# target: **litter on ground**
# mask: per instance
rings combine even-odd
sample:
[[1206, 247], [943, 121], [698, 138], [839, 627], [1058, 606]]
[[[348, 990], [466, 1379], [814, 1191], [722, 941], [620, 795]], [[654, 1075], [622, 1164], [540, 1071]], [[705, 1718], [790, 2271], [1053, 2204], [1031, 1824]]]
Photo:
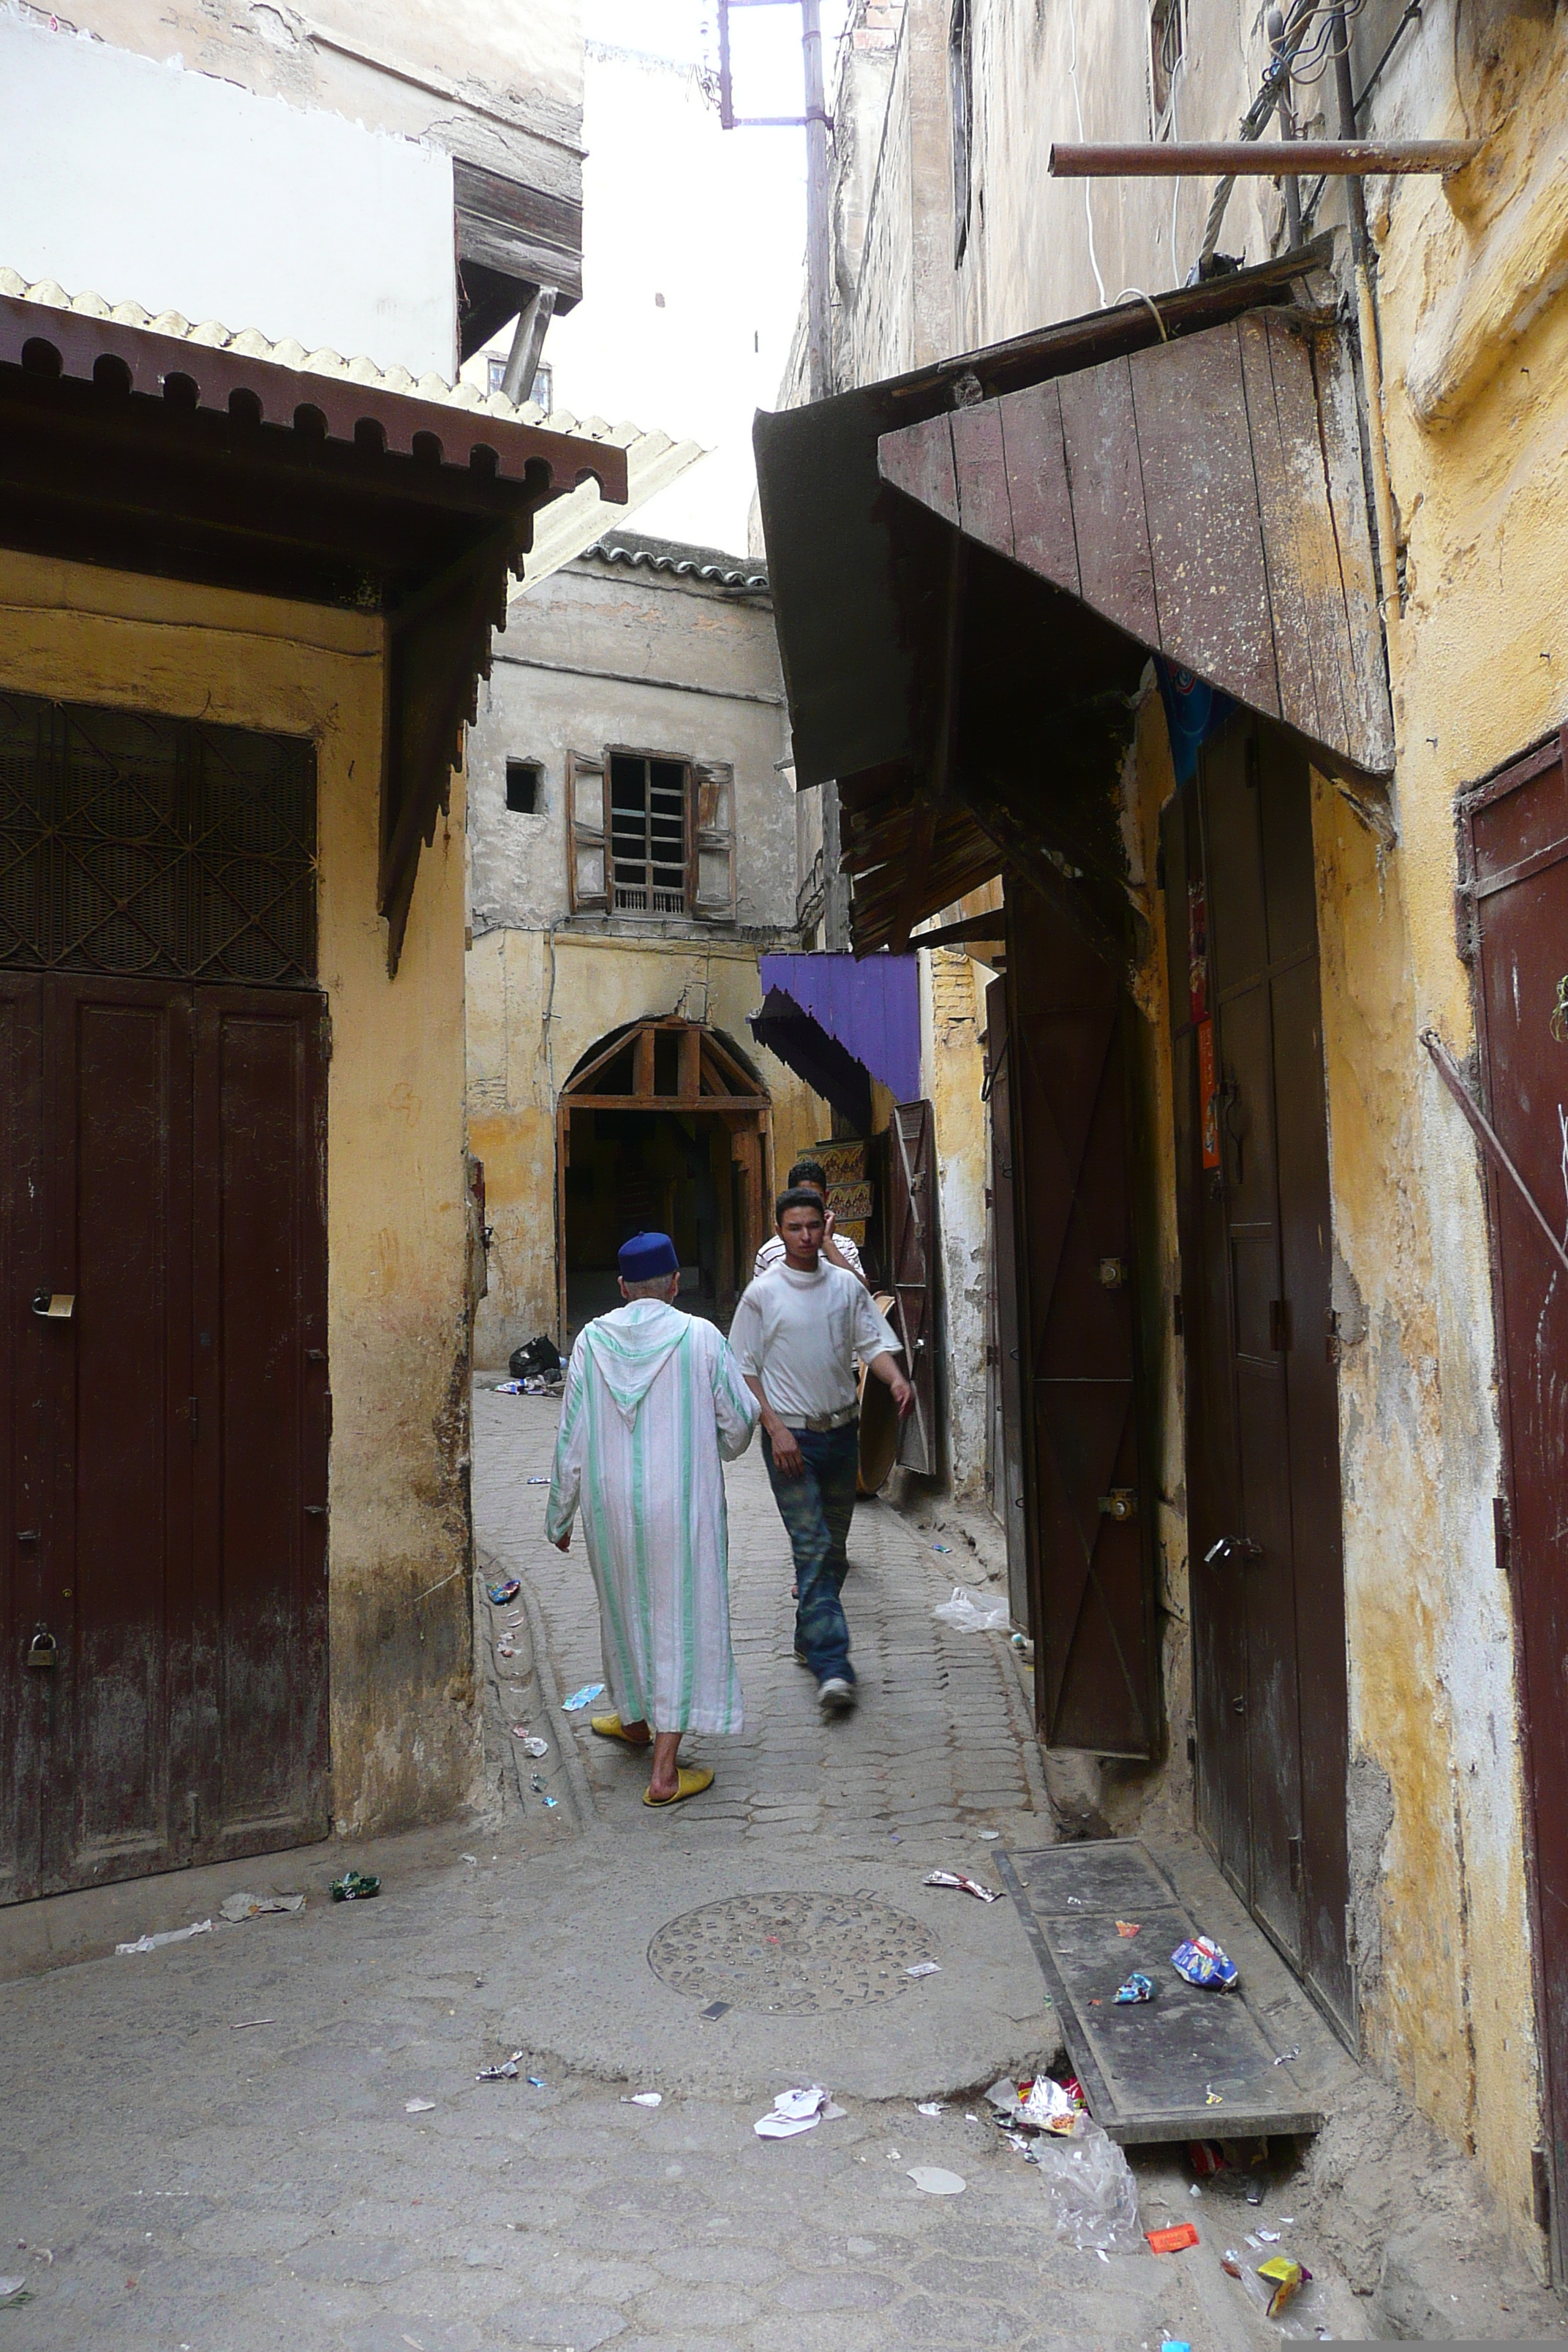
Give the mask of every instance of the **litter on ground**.
[[826, 2089], [818, 2084], [786, 2090], [777, 2095], [772, 2110], [754, 2123], [754, 2134], [764, 2138], [787, 2138], [816, 2127], [831, 2104]]
[[918, 2189], [927, 2194], [944, 2196], [955, 2195], [963, 2191], [967, 2184], [963, 2177], [942, 2168], [923, 2166], [909, 2168], [908, 2176]]
[[927, 1885], [956, 1889], [986, 1903], [1001, 1900], [1000, 1891], [988, 1888], [965, 1874], [936, 1870], [927, 1874], [923, 1882]]
[[603, 1694], [605, 1687], [603, 1682], [583, 1686], [563, 1701], [563, 1709], [568, 1712], [579, 1711]]
[[405, 2112], [411, 2115], [433, 2112], [436, 2105], [434, 2101], [422, 2098], [413, 2098], [405, 2103]]
[[1200, 2242], [1198, 2231], [1194, 2224], [1187, 2222], [1152, 2231], [1144, 2233], [1152, 2251], [1158, 2254], [1172, 2253], [1198, 2245]]
[[350, 1869], [340, 1878], [332, 1882], [329, 1890], [333, 1902], [349, 1902], [372, 1899], [379, 1895], [382, 1884], [378, 1876]]
[[1008, 1622], [1008, 1609], [1005, 1602], [986, 1603], [963, 1587], [956, 1587], [947, 1602], [935, 1606], [932, 1614], [936, 1620], [957, 1630], [973, 1631], [1003, 1630]]
[[492, 2082], [518, 2079], [521, 2062], [524, 2054], [521, 2051], [515, 2051], [509, 2060], [479, 2071], [475, 2077], [477, 2082]]
[[226, 1898], [220, 1907], [220, 1916], [226, 1922], [237, 1923], [257, 1916], [269, 1914], [296, 1914], [305, 1907], [305, 1897], [302, 1894], [264, 1895], [238, 1892]]
[[520, 1580], [512, 1578], [487, 1587], [487, 1594], [491, 1604], [499, 1607], [506, 1605], [517, 1598], [521, 1591]]
[[662, 2103], [662, 2095], [657, 2092], [646, 2092], [631, 2095], [628, 2103], [647, 2108], [658, 2108]]
[[906, 1968], [905, 1973], [911, 1978], [922, 1978], [941, 1971], [939, 1964], [930, 1961], [923, 1961]]
[[1185, 1980], [1196, 1986], [1227, 1990], [1238, 1982], [1238, 1970], [1218, 1945], [1210, 1937], [1201, 1936], [1181, 1942], [1171, 1956], [1171, 1964]]
[[207, 1919], [179, 1929], [143, 1936], [135, 1941], [117, 1943], [116, 1955], [137, 1955], [213, 1932], [214, 1921]]
[[918, 2103], [917, 2112], [929, 2117], [939, 2117], [943, 2112], [943, 2103], [933, 2101]]

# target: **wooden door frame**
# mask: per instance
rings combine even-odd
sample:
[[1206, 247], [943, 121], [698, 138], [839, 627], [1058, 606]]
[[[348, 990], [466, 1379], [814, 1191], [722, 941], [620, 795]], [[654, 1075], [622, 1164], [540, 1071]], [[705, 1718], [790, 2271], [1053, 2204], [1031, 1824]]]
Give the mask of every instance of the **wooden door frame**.
[[[702, 1079], [733, 1081], [749, 1089], [756, 1084], [719, 1034], [708, 1024], [669, 1016], [651, 1016], [630, 1024], [592, 1046], [557, 1097], [555, 1118], [555, 1214], [557, 1343], [564, 1353], [568, 1329], [566, 1176], [571, 1118], [574, 1110], [670, 1114], [679, 1118], [721, 1120], [731, 1133], [731, 1163], [745, 1169], [748, 1234], [735, 1236], [737, 1287], [745, 1260], [760, 1247], [766, 1225], [765, 1206], [772, 1159], [771, 1098], [764, 1092], [702, 1090]], [[656, 1092], [655, 1035], [673, 1032], [679, 1038], [679, 1091], [662, 1097]], [[591, 1080], [628, 1049], [634, 1054], [635, 1093], [594, 1092]]]

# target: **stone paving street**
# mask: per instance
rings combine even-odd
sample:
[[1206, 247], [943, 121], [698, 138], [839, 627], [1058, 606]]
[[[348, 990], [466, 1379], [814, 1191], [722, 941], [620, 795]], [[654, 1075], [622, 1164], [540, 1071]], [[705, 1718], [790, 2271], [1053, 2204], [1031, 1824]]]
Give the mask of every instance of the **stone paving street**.
[[[743, 1739], [704, 1743], [721, 1774], [711, 1797], [656, 1817], [639, 1804], [643, 1766], [560, 1713], [559, 1696], [599, 1675], [586, 1566], [549, 1550], [539, 1532], [554, 1409], [480, 1392], [475, 1503], [485, 1555], [531, 1580], [531, 1609], [478, 1612], [494, 1682], [486, 1763], [491, 1806], [444, 1829], [347, 1851], [340, 1844], [121, 1890], [74, 1898], [78, 1948], [101, 1954], [1, 1986], [0, 2271], [25, 2278], [30, 2300], [0, 2311], [0, 2352], [505, 2352], [520, 2345], [644, 2352], [899, 2352], [906, 2346], [1152, 2350], [1167, 2337], [1239, 2351], [1273, 2335], [1218, 2266], [1224, 2245], [1294, 2210], [1284, 2180], [1268, 2182], [1260, 2207], [1191, 2186], [1177, 2158], [1138, 2158], [1143, 2226], [1196, 2219], [1202, 2242], [1182, 2256], [1080, 2253], [1055, 2233], [1044, 2182], [987, 2122], [981, 2090], [1000, 2068], [1049, 2059], [1056, 2038], [1037, 1966], [1010, 1903], [986, 1906], [921, 1884], [933, 1864], [995, 1877], [994, 1829], [1014, 1844], [1049, 1840], [1017, 1671], [999, 1636], [946, 1633], [930, 1613], [961, 1571], [886, 1508], [858, 1514], [848, 1598], [865, 1701], [853, 1719], [824, 1727], [790, 1652], [786, 1555], [760, 1463], [751, 1454], [731, 1472], [735, 1605], [750, 1726]], [[712, 2015], [703, 1984], [655, 1977], [648, 1941], [709, 1905], [795, 1892], [848, 1972], [884, 1966], [883, 1998], [835, 2008], [831, 1969], [815, 2011]], [[302, 1888], [308, 1906], [129, 1958], [111, 1955], [114, 1937], [213, 1915], [226, 1892]], [[798, 2139], [764, 2143], [752, 2128], [777, 2089], [817, 2078], [846, 2110]], [[1335, 2336], [1366, 2336], [1366, 2311], [1309, 2242]], [[334, 1907], [323, 1891], [348, 1859], [384, 1874], [378, 1902]], [[551, 1742], [539, 1789], [508, 1727], [521, 1719]], [[925, 2195], [910, 2174], [920, 2164], [959, 2174], [961, 2195]], [[904, 1948], [934, 1952], [939, 1973], [913, 1982], [898, 1965]], [[519, 2079], [480, 2084], [478, 2072], [518, 2052]], [[512, 1616], [514, 1659], [493, 1658], [498, 1629]]]

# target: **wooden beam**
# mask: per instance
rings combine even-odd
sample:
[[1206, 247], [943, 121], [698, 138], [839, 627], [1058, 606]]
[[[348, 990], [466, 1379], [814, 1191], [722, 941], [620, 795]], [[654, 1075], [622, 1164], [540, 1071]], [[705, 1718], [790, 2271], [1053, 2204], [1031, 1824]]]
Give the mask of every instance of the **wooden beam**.
[[1055, 178], [1136, 177], [1284, 176], [1312, 173], [1333, 176], [1384, 174], [1449, 173], [1468, 165], [1480, 152], [1479, 141], [1384, 141], [1295, 140], [1274, 142], [1236, 141], [1091, 144], [1055, 142], [1048, 151], [1047, 174]]

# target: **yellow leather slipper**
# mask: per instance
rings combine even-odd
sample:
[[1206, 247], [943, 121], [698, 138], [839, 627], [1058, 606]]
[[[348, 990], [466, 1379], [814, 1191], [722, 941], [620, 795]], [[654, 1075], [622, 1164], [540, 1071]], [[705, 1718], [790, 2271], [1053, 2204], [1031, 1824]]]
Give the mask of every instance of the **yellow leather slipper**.
[[712, 1769], [705, 1768], [678, 1768], [678, 1788], [674, 1795], [661, 1799], [654, 1797], [650, 1789], [644, 1791], [643, 1803], [651, 1807], [661, 1807], [673, 1804], [702, 1792], [711, 1786], [715, 1776]]
[[644, 1748], [652, 1746], [652, 1735], [641, 1740], [631, 1738], [617, 1714], [608, 1714], [591, 1717], [591, 1730], [601, 1737], [620, 1740], [633, 1748]]

